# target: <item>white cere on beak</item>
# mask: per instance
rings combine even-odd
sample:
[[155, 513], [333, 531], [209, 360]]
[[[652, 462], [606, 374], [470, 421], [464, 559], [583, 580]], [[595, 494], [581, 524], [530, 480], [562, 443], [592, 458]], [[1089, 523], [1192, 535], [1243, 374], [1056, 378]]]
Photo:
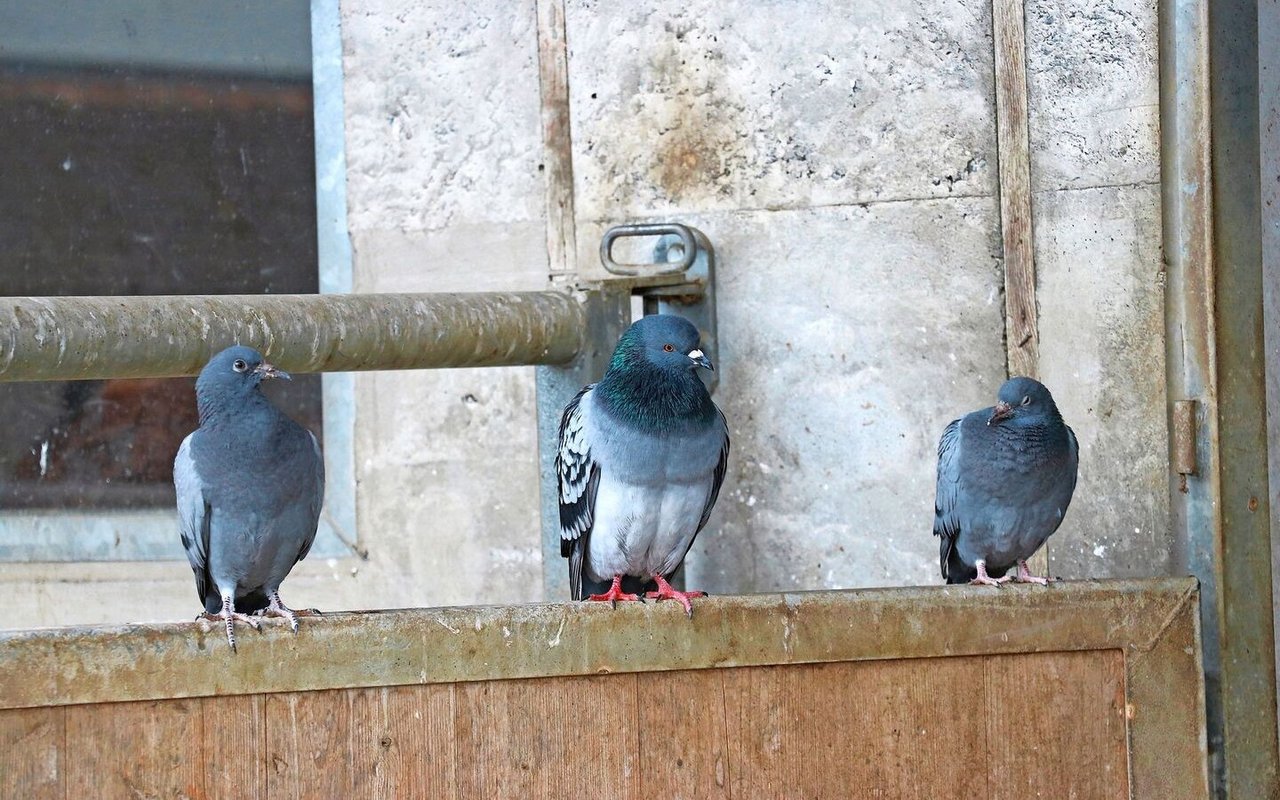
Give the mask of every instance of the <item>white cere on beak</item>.
[[704, 356], [703, 352], [699, 349], [695, 349], [689, 352], [688, 357], [692, 360], [696, 361]]

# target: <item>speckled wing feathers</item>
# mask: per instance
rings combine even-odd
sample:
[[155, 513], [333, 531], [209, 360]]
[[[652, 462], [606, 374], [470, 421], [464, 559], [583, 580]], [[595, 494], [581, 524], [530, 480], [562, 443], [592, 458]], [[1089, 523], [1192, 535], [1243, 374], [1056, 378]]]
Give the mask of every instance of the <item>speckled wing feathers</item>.
[[939, 442], [935, 507], [934, 534], [940, 538], [940, 567], [944, 580], [948, 577], [948, 566], [952, 550], [960, 531], [960, 523], [956, 508], [959, 490], [961, 419], [956, 419], [946, 427]]
[[566, 406], [559, 429], [559, 444], [556, 460], [562, 557], [569, 558], [571, 594], [574, 599], [581, 599], [583, 561], [592, 525], [595, 499], [600, 479], [600, 467], [592, 460], [581, 406], [583, 399], [594, 389], [595, 383], [583, 388]]

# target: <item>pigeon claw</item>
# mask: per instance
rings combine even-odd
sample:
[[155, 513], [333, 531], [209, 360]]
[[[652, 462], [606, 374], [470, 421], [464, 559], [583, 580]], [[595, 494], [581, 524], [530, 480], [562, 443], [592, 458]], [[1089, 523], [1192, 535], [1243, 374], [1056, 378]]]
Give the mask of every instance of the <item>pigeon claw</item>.
[[986, 585], [998, 587], [1011, 580], [1011, 576], [1006, 575], [1000, 578], [993, 578], [988, 575], [986, 569], [986, 562], [980, 559], [976, 561], [975, 567], [977, 572], [976, 576], [970, 580], [970, 585]]
[[298, 631], [297, 617], [309, 615], [313, 613], [318, 615], [319, 611], [311, 610], [296, 610], [288, 608], [280, 599], [278, 592], [268, 592], [269, 605], [257, 613], [263, 618], [277, 617], [286, 621], [295, 635]]
[[1017, 573], [1014, 581], [1020, 583], [1030, 583], [1043, 586], [1047, 586], [1053, 579], [1049, 577], [1036, 576], [1031, 574], [1025, 560], [1019, 560], [1017, 567]]
[[639, 601], [638, 595], [629, 593], [624, 593], [621, 588], [622, 575], [615, 575], [609, 590], [602, 594], [597, 594], [589, 595], [587, 599], [590, 601], [606, 601], [611, 603], [614, 608], [616, 608], [616, 602], [620, 600], [625, 601]]
[[684, 608], [688, 618], [692, 619], [692, 605], [689, 598], [706, 596], [704, 592], [699, 591], [684, 592], [674, 589], [661, 574], [653, 576], [658, 586], [657, 591], [647, 592], [646, 598], [658, 600], [667, 599], [677, 600]]
[[258, 632], [262, 629], [259, 620], [252, 616], [235, 611], [233, 602], [230, 598], [223, 597], [223, 610], [215, 614], [205, 613], [196, 618], [202, 623], [203, 630], [207, 632], [212, 629], [207, 626], [208, 622], [221, 622], [225, 624], [225, 629], [228, 642], [233, 652], [237, 650], [234, 628], [234, 623], [238, 621], [246, 624]]

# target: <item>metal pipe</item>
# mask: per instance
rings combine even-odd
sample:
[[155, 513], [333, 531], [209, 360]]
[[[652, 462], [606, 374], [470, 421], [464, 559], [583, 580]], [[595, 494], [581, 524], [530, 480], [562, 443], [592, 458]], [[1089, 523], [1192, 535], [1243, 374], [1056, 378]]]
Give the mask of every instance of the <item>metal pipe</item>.
[[285, 370], [302, 372], [563, 364], [572, 361], [584, 346], [585, 315], [579, 301], [562, 291], [516, 293], [263, 295], [0, 298], [0, 381], [60, 380], [186, 376], [197, 374], [212, 354], [234, 343], [253, 345]]

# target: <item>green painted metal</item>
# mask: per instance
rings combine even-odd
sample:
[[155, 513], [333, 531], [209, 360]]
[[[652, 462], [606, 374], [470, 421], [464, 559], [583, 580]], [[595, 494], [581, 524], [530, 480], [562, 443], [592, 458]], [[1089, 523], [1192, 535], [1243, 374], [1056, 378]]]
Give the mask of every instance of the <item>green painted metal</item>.
[[584, 345], [586, 316], [579, 300], [563, 291], [517, 293], [78, 297], [13, 297], [0, 301], [0, 381], [60, 380], [184, 376], [196, 374], [213, 353], [233, 343], [253, 345], [286, 371], [309, 372], [558, 364], [572, 362]]

